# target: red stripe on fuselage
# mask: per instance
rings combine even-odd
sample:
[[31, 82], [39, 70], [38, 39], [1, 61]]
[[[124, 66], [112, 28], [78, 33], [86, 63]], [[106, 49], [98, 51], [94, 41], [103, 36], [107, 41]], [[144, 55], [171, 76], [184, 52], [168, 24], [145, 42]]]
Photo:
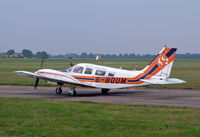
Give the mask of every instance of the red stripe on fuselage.
[[74, 81], [75, 81], [75, 80], [65, 75], [61, 74], [54, 73], [50, 72], [45, 72], [39, 71], [38, 73], [44, 74], [48, 74], [52, 75], [57, 76], [68, 78]]

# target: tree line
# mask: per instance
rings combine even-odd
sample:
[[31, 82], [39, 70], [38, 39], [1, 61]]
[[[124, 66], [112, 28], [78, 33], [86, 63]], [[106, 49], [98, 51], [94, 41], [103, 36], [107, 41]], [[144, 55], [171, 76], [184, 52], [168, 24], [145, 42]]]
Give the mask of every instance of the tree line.
[[[98, 56], [99, 56], [104, 59], [152, 59], [157, 55], [153, 54], [143, 54], [145, 55], [131, 53], [131, 54], [126, 53], [122, 54], [97, 54], [89, 53], [89, 54], [84, 52], [80, 54], [72, 53], [71, 53], [64, 55], [50, 55], [50, 58], [78, 58], [91, 59], [95, 59], [97, 55]], [[200, 59], [200, 54], [197, 54], [188, 53], [184, 54], [176, 54], [176, 59]]]
[[[38, 52], [34, 54], [33, 53], [32, 51], [27, 49], [23, 49], [21, 54], [22, 55], [18, 57], [21, 58], [45, 58], [43, 59], [50, 58], [69, 58], [67, 59], [76, 58], [91, 59], [95, 59], [97, 55], [104, 59], [151, 59], [155, 57], [157, 55], [145, 54], [144, 55], [131, 53], [130, 54], [126, 53], [122, 54], [102, 54], [88, 53], [84, 52], [80, 54], [73, 53], [69, 53], [64, 55], [51, 55], [46, 53], [48, 52], [42, 51]], [[186, 54], [178, 54], [176, 55], [176, 59], [200, 59], [200, 54], [184, 53]], [[9, 56], [16, 54], [14, 53], [16, 52], [12, 49], [10, 50], [8, 50], [6, 54]]]
[[24, 58], [41, 58], [45, 59], [49, 58], [49, 55], [44, 51], [40, 51], [35, 54], [33, 54], [33, 52], [31, 50], [25, 49], [22, 50], [22, 53], [16, 53], [15, 50], [11, 49], [6, 52], [6, 53], [8, 56], [9, 57]]

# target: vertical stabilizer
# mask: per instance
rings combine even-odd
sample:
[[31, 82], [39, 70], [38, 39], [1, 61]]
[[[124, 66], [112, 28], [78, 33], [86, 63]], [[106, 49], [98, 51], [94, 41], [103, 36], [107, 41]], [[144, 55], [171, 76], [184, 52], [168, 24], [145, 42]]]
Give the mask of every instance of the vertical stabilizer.
[[170, 75], [173, 64], [173, 63], [177, 49], [175, 48], [170, 48], [165, 46], [159, 53], [151, 62], [146, 68], [142, 70], [144, 74], [145, 73], [147, 75], [153, 76], [154, 75], [168, 78]]

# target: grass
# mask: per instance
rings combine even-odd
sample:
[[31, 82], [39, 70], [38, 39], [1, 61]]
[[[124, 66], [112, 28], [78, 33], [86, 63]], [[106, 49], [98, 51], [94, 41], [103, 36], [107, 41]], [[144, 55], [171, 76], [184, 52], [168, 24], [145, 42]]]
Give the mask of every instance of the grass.
[[[22, 70], [31, 71], [33, 72], [39, 69], [41, 60], [37, 59], [0, 59], [0, 84], [3, 85], [33, 85], [34, 83], [34, 79], [17, 76], [12, 73], [13, 71]], [[184, 84], [166, 85], [159, 85], [147, 86], [150, 88], [161, 88], [180, 89], [178, 88], [185, 89], [200, 89], [200, 82], [199, 84], [200, 78], [200, 60], [175, 60], [170, 77], [180, 78], [181, 79], [186, 81], [188, 82]], [[90, 59], [74, 59], [72, 63], [76, 64], [81, 62], [92, 63], [119, 68], [122, 66], [123, 70], [124, 69], [132, 70], [135, 69], [139, 70], [145, 67], [149, 62], [149, 60], [133, 60], [129, 59], [125, 60], [121, 59], [121, 60], [110, 59], [97, 61]], [[69, 63], [70, 61], [66, 59], [48, 59], [47, 61], [46, 59], [43, 68], [60, 69], [65, 69], [69, 67]], [[40, 82], [40, 86], [49, 86], [51, 85], [41, 80]]]
[[135, 105], [120, 105], [104, 103], [78, 102], [61, 102], [48, 100], [32, 99], [20, 99], [0, 98], [0, 136], [21, 136], [19, 137], [28, 136], [96, 136], [94, 137], [103, 136], [141, 136], [143, 137], [148, 136], [200, 136], [200, 109], [182, 108], [159, 107]]

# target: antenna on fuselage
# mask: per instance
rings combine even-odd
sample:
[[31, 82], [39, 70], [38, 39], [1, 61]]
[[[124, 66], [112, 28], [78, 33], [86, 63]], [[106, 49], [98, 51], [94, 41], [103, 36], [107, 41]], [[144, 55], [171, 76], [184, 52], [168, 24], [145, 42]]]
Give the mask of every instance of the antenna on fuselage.
[[136, 71], [137, 66], [132, 70], [135, 71]]

